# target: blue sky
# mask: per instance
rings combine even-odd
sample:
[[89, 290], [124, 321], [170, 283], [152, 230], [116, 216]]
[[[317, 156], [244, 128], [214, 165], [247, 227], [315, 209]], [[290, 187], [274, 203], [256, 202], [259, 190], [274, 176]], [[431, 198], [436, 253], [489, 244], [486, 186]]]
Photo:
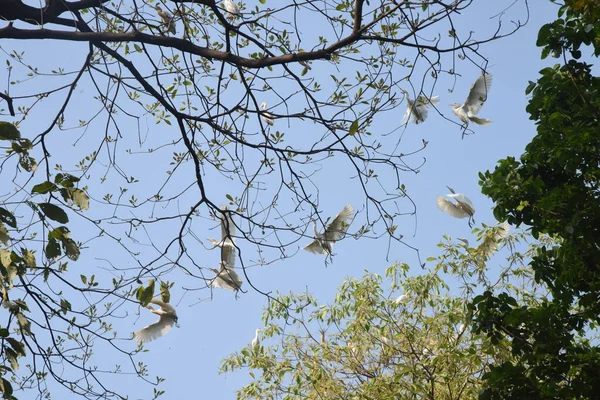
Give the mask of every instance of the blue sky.
[[[417, 219], [410, 215], [399, 220], [399, 228], [406, 243], [420, 250], [422, 260], [437, 253], [436, 245], [444, 234], [474, 240], [465, 220], [454, 219], [437, 210], [435, 196], [447, 193], [446, 185], [468, 195], [475, 205], [477, 222], [494, 223], [491, 201], [480, 194], [478, 172], [493, 169], [498, 159], [521, 154], [535, 132], [534, 125], [525, 112], [527, 101], [524, 92], [529, 80], [536, 80], [539, 69], [552, 64], [553, 60], [541, 61], [535, 43], [539, 26], [556, 18], [557, 7], [546, 1], [532, 3], [529, 23], [512, 36], [483, 45], [479, 51], [489, 59], [488, 71], [493, 74], [493, 87], [480, 115], [494, 122], [486, 127], [471, 126], [476, 133], [463, 138], [448, 104], [465, 100], [471, 84], [481, 73], [471, 62], [456, 60], [457, 81], [445, 75], [436, 83], [432, 94], [440, 96], [439, 113], [431, 109], [428, 121], [417, 126], [410, 123], [404, 132], [398, 129], [406, 104], [374, 121], [373, 134], [393, 132], [381, 140], [388, 146], [394, 146], [402, 132], [401, 152], [420, 146], [422, 139], [429, 142], [426, 149], [410, 160], [418, 166], [424, 156], [426, 161], [417, 174], [405, 173], [402, 178], [412, 199], [417, 205]], [[145, 347], [149, 351], [138, 356], [151, 369], [150, 380], [156, 375], [167, 379], [159, 388], [167, 391], [166, 399], [207, 398], [234, 399], [236, 389], [249, 381], [247, 372], [218, 375], [219, 360], [250, 343], [256, 327], [262, 327], [261, 317], [267, 298], [245, 284], [247, 291], [236, 298], [230, 291], [216, 290], [211, 294], [208, 290], [184, 291], [183, 287], [201, 288], [198, 282], [189, 280], [181, 271], [175, 270], [164, 278], [175, 282], [171, 302], [177, 306], [180, 328]], [[334, 262], [326, 267], [321, 257], [302, 251], [287, 259], [265, 266], [254, 265], [257, 255], [253, 247], [240, 243], [252, 284], [262, 292], [310, 292], [323, 302], [329, 301], [345, 277], [361, 277], [365, 269], [382, 274], [393, 261], [409, 262], [414, 273], [421, 272], [415, 253], [408, 247], [384, 238], [378, 240], [349, 238], [336, 244]], [[72, 278], [78, 279], [80, 272], [104, 278], [111, 277], [109, 260], [120, 268], [134, 268], [137, 260], [149, 260], [155, 256], [151, 241], [159, 247], [171, 239], [169, 233], [149, 228], [148, 236], [142, 230], [131, 233], [139, 242], [140, 255], [131, 256], [106, 238], [97, 238], [89, 242], [79, 262], [71, 264]], [[148, 157], [135, 154], [137, 150], [154, 148], [171, 136], [176, 139], [177, 131], [148, 117], [123, 126], [121, 149], [131, 148], [133, 154], [119, 157], [124, 173], [143, 182], [165, 178], [165, 167], [145, 164]], [[312, 179], [319, 192], [320, 208], [324, 216], [337, 214], [347, 202], [359, 211], [355, 225], [365, 223], [364, 199], [342, 162], [335, 159], [322, 162], [320, 172]], [[13, 47], [26, 50], [32, 60], [48, 70], [79, 63], [85, 55], [86, 45], [42, 41], [22, 43], [6, 41], [0, 44], [6, 53]], [[49, 150], [55, 156], [52, 162], [72, 166], [94, 149], [93, 132], [59, 132], [64, 138], [55, 142]], [[489, 19], [507, 5], [494, 10], [489, 1], [475, 2], [456, 22], [459, 31], [473, 31], [484, 36], [496, 29], [495, 20]], [[131, 303], [125, 303], [119, 308], [113, 324], [126, 349], [134, 349], [134, 343], [125, 341], [130, 333], [154, 321], [156, 317]], [[81, 100], [67, 112], [68, 121], [92, 118], [93, 102], [85, 99], [92, 92], [89, 80], [75, 90]], [[98, 183], [103, 168], [95, 167], [89, 193], [97, 200], [121, 185], [115, 171], [108, 172], [106, 185]], [[119, 388], [126, 388], [134, 399], [148, 398], [152, 388], [130, 375], [109, 377]], [[217, 267], [218, 251], [208, 251], [188, 236], [187, 245], [194, 262], [204, 267]], [[47, 127], [44, 118], [61, 105], [56, 103], [37, 110], [39, 118], [26, 120], [21, 129], [23, 136], [32, 137]], [[195, 221], [194, 230], [200, 240], [219, 235], [215, 222], [205, 215]], [[205, 178], [208, 189], [225, 194], [236, 189], [221, 177], [207, 170]], [[318, 134], [303, 126], [288, 126], [281, 120], [276, 122], [276, 128], [285, 129], [292, 142]], [[99, 345], [94, 360], [103, 365], [126, 364], [126, 360]], [[314, 62], [310, 73], [324, 85], [336, 68], [324, 62]], [[519, 2], [502, 18], [507, 30], [511, 19], [525, 19], [523, 3]], [[35, 79], [10, 89], [24, 93], [33, 87], [40, 91], [44, 79]], [[77, 238], [96, 236], [84, 225], [75, 224], [72, 229]], [[189, 172], [182, 171], [170, 188], [185, 188]], [[307, 239], [291, 247], [290, 254], [309, 243]], [[190, 204], [173, 202], [169, 207], [185, 209]], [[144, 185], [137, 185], [135, 193], [143, 199]], [[266, 94], [268, 104], [277, 104], [277, 97]], [[168, 165], [171, 150], [161, 159]], [[124, 235], [127, 228], [110, 227]], [[92, 199], [90, 213], [98, 203]], [[344, 63], [336, 67], [344, 72]]]

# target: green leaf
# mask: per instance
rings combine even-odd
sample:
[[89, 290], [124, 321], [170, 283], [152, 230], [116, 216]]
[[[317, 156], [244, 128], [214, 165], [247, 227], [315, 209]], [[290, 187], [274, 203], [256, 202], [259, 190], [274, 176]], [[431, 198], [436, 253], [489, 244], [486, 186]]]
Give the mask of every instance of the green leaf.
[[62, 243], [66, 253], [67, 257], [73, 261], [77, 261], [80, 255], [80, 251], [79, 248], [73, 239], [67, 238], [65, 238]]
[[0, 224], [0, 242], [4, 243], [4, 245], [8, 246], [8, 242], [10, 238], [7, 228], [1, 223]]
[[61, 252], [60, 245], [56, 239], [50, 237], [46, 246], [45, 251], [46, 256], [48, 259], [52, 259], [61, 255]]
[[49, 218], [60, 223], [68, 223], [69, 219], [65, 211], [59, 207], [51, 203], [38, 203], [38, 205], [44, 214]]
[[71, 306], [70, 302], [65, 299], [61, 299], [61, 303], [60, 304], [61, 308], [61, 312], [66, 315], [68, 311], [71, 311]]
[[89, 208], [89, 198], [85, 192], [83, 190], [79, 189], [73, 189], [71, 193], [72, 199], [75, 205], [76, 205], [82, 210], [88, 210]]
[[16, 140], [21, 138], [21, 136], [19, 130], [11, 123], [3, 121], [0, 121], [0, 140]]
[[138, 287], [136, 296], [138, 300], [143, 307], [147, 306], [154, 295], [155, 283], [155, 279], [151, 280], [146, 288], [142, 287]]
[[13, 395], [13, 390], [12, 386], [9, 381], [4, 378], [0, 378], [0, 392], [3, 393], [4, 398], [9, 398]]
[[359, 125], [358, 120], [355, 120], [351, 125], [349, 131], [349, 135], [353, 136], [354, 135], [357, 133]]
[[12, 263], [11, 256], [11, 252], [3, 249], [0, 249], [0, 264], [6, 268], [8, 268], [11, 264]]
[[87, 277], [85, 275], [81, 274], [80, 277], [81, 280], [84, 285], [88, 284], [87, 283]]
[[13, 228], [17, 227], [16, 223], [16, 219], [12, 213], [1, 207], [0, 208], [0, 220], [8, 225]]
[[32, 194], [38, 193], [39, 194], [43, 194], [56, 190], [57, 188], [55, 184], [51, 182], [47, 181], [46, 181], [42, 183], [34, 186], [32, 190]]
[[24, 248], [21, 249], [22, 257], [22, 258], [25, 263], [28, 266], [32, 268], [36, 268], [37, 267], [35, 258], [34, 254], [30, 251]]

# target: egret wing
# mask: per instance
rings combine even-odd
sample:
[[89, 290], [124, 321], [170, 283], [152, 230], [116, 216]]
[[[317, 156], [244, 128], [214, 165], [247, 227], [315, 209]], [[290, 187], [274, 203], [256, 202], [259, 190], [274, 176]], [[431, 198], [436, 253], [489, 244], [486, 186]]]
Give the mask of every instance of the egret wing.
[[491, 87], [492, 79], [492, 75], [484, 72], [475, 82], [471, 87], [469, 94], [465, 103], [463, 107], [467, 108], [469, 116], [473, 116], [477, 114], [481, 109], [483, 105], [487, 99], [489, 91]]
[[343, 209], [334, 219], [327, 227], [324, 233], [324, 239], [330, 242], [340, 240], [345, 234], [349, 226], [350, 221], [354, 215], [354, 210], [352, 206], [348, 204]]
[[450, 201], [441, 196], [437, 196], [437, 204], [438, 208], [446, 213], [451, 216], [458, 218], [464, 218], [469, 216], [469, 214], [454, 204]]
[[448, 196], [453, 198], [464, 206], [466, 206], [471, 209], [473, 215], [475, 211], [475, 209], [473, 204], [464, 194], [460, 193], [452, 193], [454, 194], [449, 194]]
[[439, 96], [435, 96], [430, 99], [424, 96], [419, 96], [414, 104], [413, 113], [413, 122], [416, 124], [423, 122], [427, 119], [428, 115], [428, 108], [432, 105], [436, 105], [439, 101]]
[[233, 244], [233, 236], [237, 235], [237, 230], [236, 226], [233, 221], [232, 214], [225, 205], [221, 210], [225, 211], [225, 215], [220, 214], [219, 218], [221, 225], [222, 239], [222, 243], [232, 242], [230, 243]]
[[326, 250], [325, 250], [317, 240], [315, 240], [303, 249], [305, 250], [312, 253], [317, 254], [327, 254]]
[[410, 102], [407, 106], [407, 108], [402, 120], [401, 125], [406, 125], [409, 121], [410, 117], [412, 113], [412, 108], [413, 108], [411, 103]]
[[175, 323], [173, 316], [162, 315], [156, 323], [149, 325], [133, 334], [135, 340], [139, 343], [147, 343], [152, 341], [167, 334]]
[[231, 243], [226, 243], [221, 246], [221, 265], [232, 269], [235, 265], [236, 257], [236, 250], [235, 246]]

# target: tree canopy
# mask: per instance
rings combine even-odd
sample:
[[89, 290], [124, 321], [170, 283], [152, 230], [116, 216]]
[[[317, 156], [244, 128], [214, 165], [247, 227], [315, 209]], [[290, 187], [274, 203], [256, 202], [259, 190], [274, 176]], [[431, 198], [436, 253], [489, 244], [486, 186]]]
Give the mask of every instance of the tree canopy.
[[[570, 398], [587, 399], [598, 398], [600, 355], [595, 329], [599, 322], [600, 198], [600, 79], [594, 75], [592, 66], [582, 58], [583, 52], [590, 52], [593, 57], [600, 55], [600, 10], [594, 2], [568, 1], [560, 8], [558, 20], [541, 27], [536, 44], [542, 48], [542, 58], [553, 56], [562, 62], [540, 71], [540, 77], [526, 89], [532, 95], [527, 110], [537, 126], [537, 133], [519, 160], [512, 157], [501, 160], [495, 170], [481, 175], [483, 191], [496, 202], [494, 213], [499, 220], [507, 219], [512, 224], [528, 226], [534, 236], [545, 233], [562, 239], [555, 245], [542, 247], [530, 263], [536, 279], [550, 288], [551, 296], [548, 301], [524, 307], [515, 303], [509, 296], [490, 295], [475, 300], [474, 306], [479, 312], [477, 319], [479, 329], [496, 338], [506, 338], [512, 342], [511, 351], [517, 358], [497, 365], [487, 377], [487, 388], [482, 398], [524, 398], [539, 399]], [[573, 340], [576, 335], [588, 336], [588, 340], [581, 342]]]
[[[387, 237], [417, 252], [404, 235], [400, 221], [414, 218], [417, 208], [404, 183], [404, 175], [416, 173], [425, 161], [419, 154], [428, 144], [403, 146], [396, 130], [381, 132], [382, 120], [396, 118], [406, 89], [414, 99], [431, 97], [440, 77], [460, 78], [459, 59], [486, 71], [485, 45], [521, 29], [521, 20], [503, 24], [503, 13], [492, 15], [489, 34], [475, 34], [454, 22], [468, 13], [474, 1], [307, 1], [238, 3], [239, 14], [212, 0], [172, 1], [46, 0], [42, 6], [19, 0], [0, 1], [0, 32], [6, 77], [0, 92], [0, 180], [0, 268], [3, 305], [7, 311], [0, 323], [3, 362], [1, 386], [4, 397], [11, 398], [17, 389], [35, 391], [39, 398], [51, 397], [46, 381], [51, 379], [73, 393], [88, 398], [118, 398], [127, 396], [112, 389], [106, 377], [118, 374], [135, 374], [153, 384], [147, 368], [125, 344], [131, 333], [115, 330], [118, 320], [145, 305], [159, 292], [166, 301], [173, 287], [210, 295], [215, 274], [197, 255], [221, 253], [226, 241], [211, 243], [203, 239], [224, 220], [234, 221], [236, 234], [226, 229], [244, 287], [268, 295], [251, 279], [245, 268], [285, 260], [315, 239], [311, 221], [321, 229], [336, 212], [324, 209], [321, 189], [334, 179], [346, 179], [349, 193], [358, 194], [358, 213], [345, 236], [361, 239]], [[98, 352], [122, 357], [123, 364], [97, 365]], [[522, 9], [523, 22], [529, 15], [526, 1]]]
[[[473, 313], [467, 306], [471, 298], [487, 292], [505, 291], [521, 307], [534, 306], [547, 300], [548, 288], [536, 282], [527, 264], [541, 247], [553, 243], [547, 237], [527, 243], [532, 237], [522, 233], [510, 235], [501, 227], [476, 228], [479, 241], [473, 248], [467, 243], [448, 240], [440, 243], [441, 255], [430, 260], [434, 266], [429, 272], [410, 277], [408, 265], [393, 265], [387, 269], [384, 277], [374, 273], [367, 273], [360, 279], [350, 278], [341, 285], [332, 303], [326, 305], [307, 293], [282, 295], [270, 303], [263, 315], [264, 326], [260, 348], [245, 348], [223, 360], [223, 373], [247, 368], [254, 380], [238, 391], [238, 399], [387, 399], [410, 398], [445, 399], [476, 399], [484, 384], [483, 377], [492, 365], [515, 359], [507, 340], [498, 340], [471, 328]], [[492, 272], [488, 262], [496, 253], [499, 246], [504, 247], [501, 271]], [[464, 282], [460, 290], [450, 289], [445, 282], [451, 277]], [[298, 309], [302, 312], [294, 313], [289, 309]]]

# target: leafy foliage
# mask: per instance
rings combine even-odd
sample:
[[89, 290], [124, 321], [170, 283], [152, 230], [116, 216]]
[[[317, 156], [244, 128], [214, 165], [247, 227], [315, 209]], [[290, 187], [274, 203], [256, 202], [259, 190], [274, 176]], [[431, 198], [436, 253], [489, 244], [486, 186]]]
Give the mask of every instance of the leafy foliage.
[[478, 311], [479, 329], [496, 339], [509, 338], [516, 359], [496, 366], [486, 378], [488, 386], [482, 398], [570, 398], [595, 399], [600, 388], [597, 373], [600, 368], [600, 350], [594, 341], [575, 342], [574, 336], [590, 334], [600, 320], [600, 196], [600, 78], [594, 76], [590, 65], [579, 60], [584, 45], [592, 46], [594, 56], [600, 55], [600, 32], [597, 22], [600, 10], [586, 1], [567, 1], [558, 14], [561, 18], [541, 28], [537, 44], [543, 47], [542, 56], [563, 56], [564, 63], [543, 69], [537, 82], [531, 83], [527, 90], [532, 96], [527, 109], [537, 126], [537, 134], [527, 146], [525, 154], [518, 160], [511, 157], [500, 161], [494, 172], [480, 174], [483, 191], [496, 202], [495, 214], [498, 219], [529, 226], [534, 237], [544, 233], [560, 238], [559, 244], [540, 248], [530, 264], [537, 281], [545, 283], [551, 290], [551, 299], [533, 307], [520, 307], [510, 296], [487, 293], [473, 301], [473, 307]]
[[[542, 245], [553, 243], [544, 237], [542, 243], [534, 242], [521, 253], [515, 249], [522, 246], [526, 237], [519, 233], [495, 241], [511, 250], [497, 279], [492, 277], [487, 265], [491, 252], [481, 255], [481, 245], [497, 236], [499, 227], [485, 227], [475, 230], [481, 243], [474, 248], [463, 242], [457, 244], [448, 240], [441, 244], [442, 255], [429, 261], [435, 262], [433, 270], [420, 276], [408, 276], [409, 266], [393, 265], [387, 269], [385, 279], [375, 273], [367, 273], [360, 279], [349, 279], [342, 284], [332, 304], [321, 304], [310, 294], [281, 295], [271, 302], [263, 316], [262, 346], [258, 349], [245, 348], [224, 360], [222, 366], [223, 373], [247, 368], [254, 380], [238, 392], [238, 399], [319, 399], [323, 398], [378, 399], [417, 398], [470, 399], [477, 398], [483, 384], [481, 379], [491, 364], [515, 359], [506, 340], [487, 336], [483, 330], [471, 328], [473, 316], [477, 322], [481, 317], [465, 305], [474, 294], [481, 293], [480, 299], [497, 290], [504, 290], [511, 295], [513, 304], [524, 307], [546, 301], [547, 290], [543, 285], [535, 284], [531, 273], [524, 265]], [[461, 295], [452, 294], [445, 282], [451, 278], [464, 283]], [[291, 314], [290, 309], [300, 310]]]

